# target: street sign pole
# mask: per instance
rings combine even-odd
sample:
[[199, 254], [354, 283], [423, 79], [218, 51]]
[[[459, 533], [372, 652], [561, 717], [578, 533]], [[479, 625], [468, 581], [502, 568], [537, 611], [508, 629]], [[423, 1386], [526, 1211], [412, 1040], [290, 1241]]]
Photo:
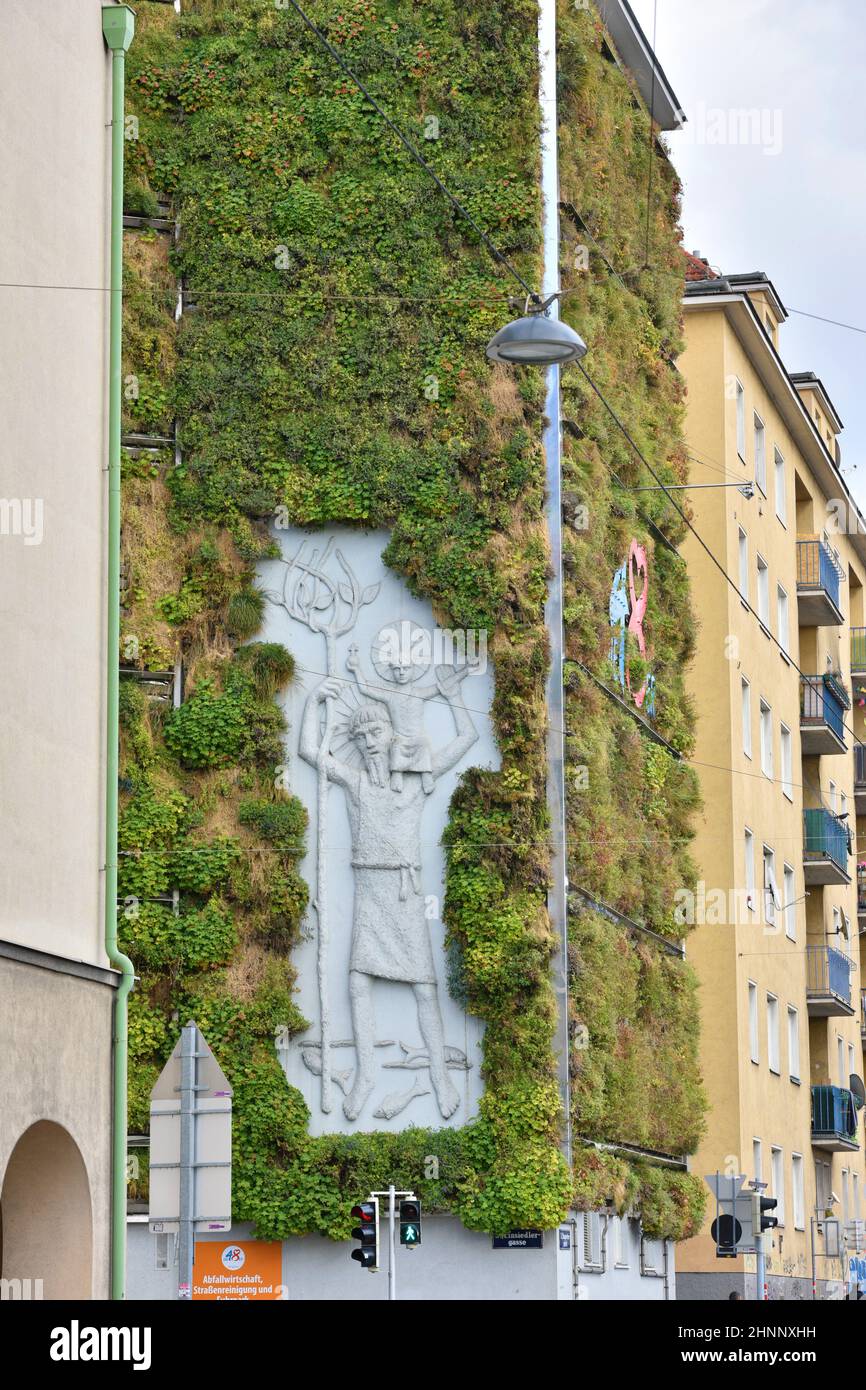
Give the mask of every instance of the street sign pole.
[[756, 1301], [765, 1301], [765, 1256], [763, 1235], [759, 1230], [755, 1235], [756, 1261]]
[[190, 1021], [182, 1030], [181, 1042], [180, 1129], [180, 1186], [178, 1254], [178, 1299], [192, 1299], [194, 1251], [195, 1187], [195, 1112], [197, 1063], [196, 1054], [196, 1025]]

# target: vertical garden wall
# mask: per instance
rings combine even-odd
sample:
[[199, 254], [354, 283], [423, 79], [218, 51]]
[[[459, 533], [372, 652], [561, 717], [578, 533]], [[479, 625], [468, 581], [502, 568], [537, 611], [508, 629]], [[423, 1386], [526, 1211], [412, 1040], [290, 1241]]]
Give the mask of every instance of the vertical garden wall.
[[[131, 1129], [146, 1127], [148, 1089], [187, 1015], [196, 1017], [235, 1087], [234, 1215], [272, 1239], [313, 1230], [343, 1237], [357, 1193], [395, 1180], [482, 1231], [557, 1224], [571, 1203], [641, 1207], [653, 1233], [690, 1234], [700, 1204], [695, 1180], [579, 1143], [573, 1172], [562, 1159], [550, 965], [555, 944], [545, 908], [549, 861], [545, 784], [546, 571], [541, 374], [490, 367], [483, 346], [507, 315], [513, 284], [294, 13], [262, 0], [184, 0], [183, 13], [143, 0], [129, 66], [128, 212], [151, 218], [167, 200], [179, 236], [146, 226], [126, 232], [126, 434], [152, 437], [125, 455], [122, 649], [130, 667], [165, 670], [183, 655], [186, 699], [177, 711], [123, 678], [122, 939], [142, 978], [131, 1003]], [[496, 683], [493, 717], [503, 767], [465, 774], [448, 819], [446, 920], [452, 952], [452, 986], [485, 1023], [482, 1113], [464, 1129], [309, 1138], [304, 1100], [286, 1084], [273, 1047], [276, 1027], [304, 1028], [293, 999], [292, 955], [308, 902], [297, 868], [308, 827], [285, 769], [277, 692], [294, 677], [291, 652], [256, 640], [263, 606], [252, 579], [275, 519], [295, 525], [357, 524], [391, 531], [386, 560], [448, 627], [486, 629]], [[683, 562], [656, 537], [680, 538], [666, 505], [628, 492], [642, 468], [580, 375], [565, 371], [566, 456], [570, 882], [671, 939], [673, 890], [690, 881], [689, 820], [696, 796], [692, 773], [599, 688], [616, 686], [610, 659], [609, 590], [633, 540], [645, 548], [649, 578], [645, 653], [628, 648], [631, 684], [653, 675], [656, 729], [673, 749], [688, 754], [693, 720], [681, 684], [692, 624]], [[573, 215], [564, 219], [565, 313], [591, 346], [586, 365], [656, 466], [671, 478], [682, 474], [681, 387], [671, 362], [679, 332], [675, 181], [593, 12], [563, 4], [560, 17], [561, 195], [589, 224], [623, 273], [624, 285], [579, 248], [587, 240]], [[533, 283], [541, 269], [535, 3], [311, 3], [310, 14], [497, 244]], [[683, 963], [595, 910], [576, 892], [572, 924], [573, 1126], [580, 1139], [685, 1154], [701, 1129], [693, 981]], [[649, 158], [655, 166], [647, 251], [646, 196]], [[178, 279], [185, 311], [174, 316]]]

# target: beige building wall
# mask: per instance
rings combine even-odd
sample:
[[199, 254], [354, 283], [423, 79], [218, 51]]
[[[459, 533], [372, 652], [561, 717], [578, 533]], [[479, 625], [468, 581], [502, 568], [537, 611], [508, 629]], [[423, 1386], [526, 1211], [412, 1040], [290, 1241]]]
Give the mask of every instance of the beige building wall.
[[5, 730], [0, 765], [0, 831], [4, 847], [4, 872], [0, 879], [0, 938], [100, 965], [105, 964], [101, 902], [105, 615], [104, 570], [109, 183], [110, 62], [102, 39], [100, 0], [5, 0], [0, 9], [0, 89], [4, 93], [0, 148], [0, 281], [17, 287], [0, 289], [3, 468], [0, 524], [0, 702]]
[[[731, 587], [692, 537], [684, 544], [702, 626], [689, 682], [698, 714], [697, 761], [705, 804], [694, 849], [705, 887], [704, 909], [687, 949], [701, 979], [702, 1065], [711, 1106], [706, 1137], [691, 1166], [695, 1172], [758, 1175], [780, 1201], [781, 1226], [765, 1236], [767, 1276], [772, 1297], [811, 1297], [813, 1244], [810, 1219], [818, 1216], [817, 1178], [840, 1198], [832, 1213], [851, 1222], [866, 1215], [862, 1120], [855, 1153], [832, 1153], [812, 1147], [811, 1085], [849, 1083], [840, 1073], [839, 1046], [862, 1074], [860, 990], [855, 854], [847, 861], [852, 882], [825, 886], [805, 883], [803, 808], [834, 805], [854, 826], [854, 763], [850, 733], [843, 752], [803, 757], [801, 745], [801, 669], [809, 676], [837, 670], [850, 691], [850, 606], [862, 614], [865, 538], [829, 537], [847, 581], [841, 585], [842, 625], [800, 626], [797, 590], [797, 540], [830, 527], [832, 497], [814, 473], [821, 446], [812, 436], [774, 349], [780, 339], [772, 295], [758, 291], [751, 297], [759, 324], [744, 306], [686, 298], [686, 350], [679, 363], [687, 382], [687, 427], [693, 483], [751, 483], [760, 471], [757, 425], [763, 426], [764, 472], [750, 499], [732, 485], [690, 493], [695, 525], [735, 583]], [[708, 1227], [716, 1212], [712, 1202], [705, 1230], [676, 1253], [680, 1297], [726, 1297], [735, 1286], [754, 1292], [754, 1257], [719, 1261]], [[829, 945], [852, 957], [850, 1015], [818, 1018], [807, 988]], [[815, 1239], [818, 1284], [826, 1297], [843, 1293], [848, 1261], [824, 1259], [824, 1232]], [[765, 850], [778, 886], [777, 907], [770, 905], [763, 890]], [[834, 935], [834, 910], [851, 924], [849, 936]], [[790, 743], [790, 774], [784, 764], [783, 729]], [[763, 623], [741, 602], [740, 585]]]
[[3, 461], [0, 503], [0, 701], [4, 733], [0, 761], [0, 836], [4, 848], [0, 881], [0, 1233], [0, 1297], [108, 1297], [113, 995], [117, 976], [106, 968], [103, 919], [106, 452], [110, 135], [110, 60], [102, 38], [101, 0], [5, 0], [0, 7], [0, 206], [0, 390]]

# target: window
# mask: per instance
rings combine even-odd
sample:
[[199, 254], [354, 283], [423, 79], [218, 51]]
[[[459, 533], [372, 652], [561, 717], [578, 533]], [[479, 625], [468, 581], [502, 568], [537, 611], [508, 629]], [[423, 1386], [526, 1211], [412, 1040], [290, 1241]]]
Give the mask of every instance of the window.
[[737, 450], [740, 459], [745, 463], [746, 443], [745, 410], [745, 393], [742, 384], [736, 379], [736, 416]]
[[843, 1168], [842, 1173], [842, 1216], [843, 1224], [847, 1227], [850, 1217], [850, 1192], [849, 1171]]
[[849, 1041], [848, 1046], [848, 1081], [844, 1084], [848, 1085], [850, 1081], [850, 1076], [854, 1074], [856, 1069], [855, 1062], [855, 1052], [854, 1047]]
[[786, 937], [792, 941], [796, 942], [796, 902], [795, 871], [790, 865], [785, 864], [783, 870], [783, 905]]
[[628, 1251], [628, 1233], [627, 1218], [617, 1216], [614, 1220], [615, 1232], [614, 1238], [615, 1252], [615, 1267], [625, 1269], [629, 1268]]
[[790, 729], [782, 723], [780, 727], [781, 782], [782, 792], [786, 798], [793, 802], [792, 759], [792, 737]]
[[770, 623], [769, 576], [768, 567], [762, 556], [757, 555], [757, 598], [758, 616], [763, 625], [768, 628]]
[[767, 1028], [768, 1050], [768, 1063], [770, 1070], [776, 1074], [780, 1074], [780, 1048], [779, 1025], [779, 1002], [775, 995], [767, 994]]
[[839, 1081], [839, 1086], [846, 1089], [848, 1078], [846, 1071], [846, 1052], [844, 1040], [841, 1036], [837, 1035], [837, 1054]]
[[802, 1155], [794, 1153], [792, 1157], [792, 1189], [793, 1223], [796, 1230], [803, 1230], [805, 1226], [804, 1164]]
[[755, 482], [766, 497], [767, 489], [765, 445], [765, 432], [764, 423], [755, 412], [754, 417], [754, 447], [755, 469]]
[[825, 1215], [829, 1213], [830, 1209], [831, 1184], [830, 1177], [830, 1162], [823, 1160], [816, 1160], [816, 1205], [818, 1209], [819, 1215]]
[[749, 596], [748, 565], [748, 542], [746, 532], [740, 527], [738, 533], [739, 555], [739, 586], [742, 598], [748, 602]]
[[860, 1221], [860, 1189], [859, 1176], [856, 1172], [852, 1174], [853, 1182], [853, 1219], [858, 1222]]
[[774, 851], [765, 845], [763, 849], [763, 879], [764, 901], [764, 919], [767, 926], [775, 927], [777, 914], [777, 910], [783, 906], [778, 890], [775, 872], [775, 856]]
[[798, 1009], [789, 1005], [787, 1009], [788, 1029], [788, 1045], [789, 1075], [792, 1080], [799, 1081], [800, 1077], [799, 1021]]
[[762, 1149], [762, 1143], [760, 1139], [753, 1139], [753, 1161], [754, 1177], [757, 1182], [763, 1182]]
[[845, 819], [847, 812], [847, 796], [845, 792], [840, 792], [840, 818]]
[[773, 1145], [771, 1151], [772, 1195], [778, 1200], [775, 1212], [780, 1227], [785, 1225], [783, 1150]]
[[772, 728], [772, 715], [770, 707], [762, 698], [760, 704], [760, 747], [761, 769], [766, 777], [773, 779], [773, 751]]
[[787, 655], [789, 651], [789, 621], [788, 596], [784, 588], [778, 584], [777, 589], [777, 632], [778, 640], [783, 652]]
[[752, 1062], [759, 1063], [758, 1021], [758, 992], [757, 985], [750, 981], [748, 985], [750, 1056]]
[[851, 935], [850, 930], [850, 920], [847, 913], [843, 909], [842, 914], [842, 933], [848, 943], [850, 944]]
[[777, 447], [774, 452], [775, 476], [775, 509], [778, 519], [785, 525], [787, 520], [786, 503], [786, 491], [785, 462]]
[[754, 840], [751, 832], [747, 827], [744, 832], [745, 876], [745, 883], [747, 899], [747, 905], [751, 911], [756, 907], [755, 898], [755, 875], [754, 852]]
[[741, 683], [742, 725], [743, 749], [746, 756], [752, 757], [751, 708], [751, 692], [749, 680], [742, 676]]
[[598, 1213], [583, 1213], [582, 1224], [583, 1228], [582, 1232], [581, 1269], [603, 1269], [600, 1221]]
[[158, 1270], [168, 1270], [170, 1267], [170, 1243], [172, 1239], [171, 1235], [166, 1233], [157, 1233], [155, 1239], [155, 1268]]
[[829, 783], [829, 798], [831, 811], [835, 814], [837, 810], [837, 790], [836, 783], [832, 779]]

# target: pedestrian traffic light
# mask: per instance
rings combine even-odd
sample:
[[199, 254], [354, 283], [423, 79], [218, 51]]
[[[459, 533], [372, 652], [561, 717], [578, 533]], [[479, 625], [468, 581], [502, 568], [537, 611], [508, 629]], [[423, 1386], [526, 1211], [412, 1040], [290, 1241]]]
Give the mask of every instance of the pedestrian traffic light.
[[767, 1216], [763, 1214], [777, 1207], [777, 1198], [762, 1197], [756, 1192], [752, 1198], [753, 1206], [753, 1227], [756, 1235], [766, 1230], [776, 1228], [779, 1223], [777, 1217]]
[[352, 1238], [360, 1242], [360, 1247], [352, 1251], [351, 1257], [360, 1263], [362, 1268], [375, 1272], [378, 1268], [379, 1226], [379, 1216], [378, 1199], [372, 1198], [352, 1207], [351, 1216], [359, 1223], [351, 1232]]
[[401, 1200], [399, 1213], [400, 1225], [400, 1244], [412, 1248], [421, 1244], [421, 1209], [420, 1202], [415, 1198], [405, 1200]]

